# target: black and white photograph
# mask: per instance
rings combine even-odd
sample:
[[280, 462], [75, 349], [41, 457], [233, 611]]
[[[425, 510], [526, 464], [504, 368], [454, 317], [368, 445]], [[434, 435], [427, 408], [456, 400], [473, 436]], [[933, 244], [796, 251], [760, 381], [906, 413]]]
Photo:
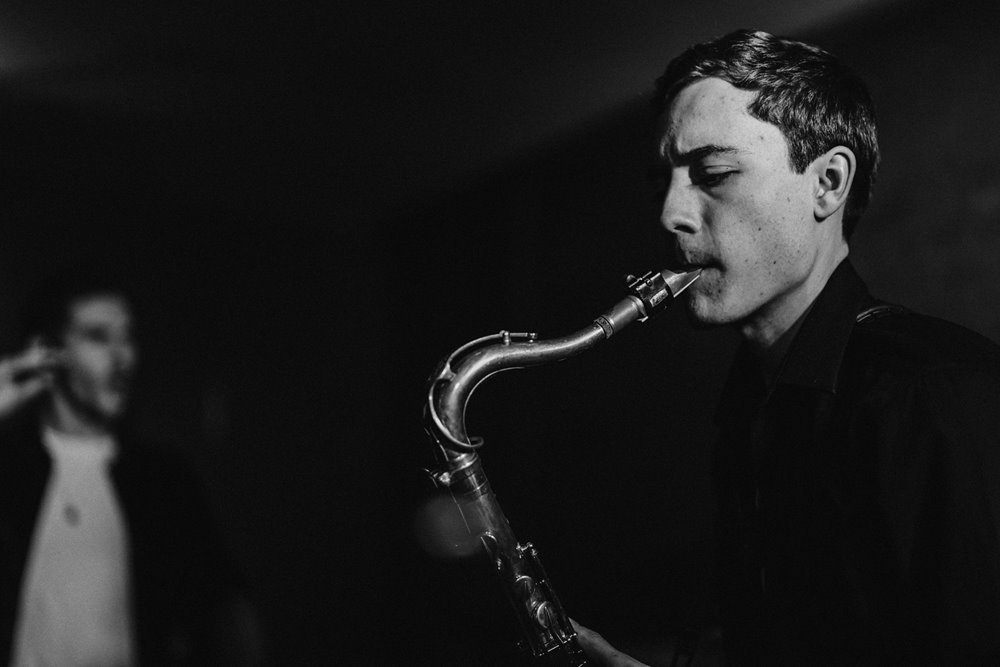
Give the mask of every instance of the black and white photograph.
[[974, 0], [690, 0], [626, 2], [418, 2], [17, 0], [0, 4], [0, 190], [4, 219], [0, 256], [0, 662], [16, 667], [419, 665], [447, 667], [729, 667], [767, 665], [1000, 665], [1000, 131], [1000, 5]]

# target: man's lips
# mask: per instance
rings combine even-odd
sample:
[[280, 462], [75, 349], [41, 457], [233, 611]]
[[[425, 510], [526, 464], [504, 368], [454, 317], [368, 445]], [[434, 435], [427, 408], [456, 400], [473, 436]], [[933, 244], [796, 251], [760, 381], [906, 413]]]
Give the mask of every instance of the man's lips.
[[713, 259], [709, 258], [683, 258], [682, 256], [674, 266], [679, 270], [684, 272], [693, 271], [700, 269], [716, 268], [720, 268], [721, 264]]

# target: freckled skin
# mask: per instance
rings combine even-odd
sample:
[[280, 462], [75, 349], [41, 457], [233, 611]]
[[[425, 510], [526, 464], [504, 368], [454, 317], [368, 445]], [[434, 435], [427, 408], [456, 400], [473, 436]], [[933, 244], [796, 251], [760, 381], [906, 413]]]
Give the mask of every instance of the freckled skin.
[[[690, 311], [696, 321], [707, 324], [736, 324], [746, 336], [766, 344], [785, 331], [809, 305], [847, 249], [841, 235], [839, 218], [823, 225], [813, 215], [818, 172], [814, 162], [802, 175], [792, 172], [787, 144], [778, 127], [753, 118], [746, 110], [754, 94], [712, 77], [690, 84], [676, 95], [661, 122], [660, 154], [670, 168], [670, 181], [661, 216], [662, 224], [672, 236], [683, 261], [708, 265], [701, 278], [688, 290]], [[709, 155], [691, 164], [673, 164], [672, 158], [706, 145], [730, 147], [736, 150]], [[703, 174], [728, 173], [720, 182], [708, 182], [699, 177]]]

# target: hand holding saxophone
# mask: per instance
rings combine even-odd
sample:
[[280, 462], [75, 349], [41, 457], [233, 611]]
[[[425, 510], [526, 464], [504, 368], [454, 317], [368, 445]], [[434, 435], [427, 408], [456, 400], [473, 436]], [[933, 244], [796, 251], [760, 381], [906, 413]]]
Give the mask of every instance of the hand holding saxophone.
[[572, 626], [576, 632], [579, 645], [587, 657], [589, 666], [598, 667], [649, 667], [644, 663], [640, 662], [616, 649], [612, 646], [598, 633], [579, 624], [570, 618]]

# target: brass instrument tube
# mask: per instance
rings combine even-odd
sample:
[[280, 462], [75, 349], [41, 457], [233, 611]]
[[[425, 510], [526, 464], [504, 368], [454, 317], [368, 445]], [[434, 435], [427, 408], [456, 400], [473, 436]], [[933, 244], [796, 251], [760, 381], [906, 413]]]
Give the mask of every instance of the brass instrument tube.
[[426, 410], [427, 430], [443, 456], [443, 468], [431, 474], [439, 485], [449, 488], [465, 520], [470, 533], [478, 538], [493, 563], [524, 632], [529, 648], [537, 656], [560, 650], [572, 666], [586, 665], [586, 660], [577, 642], [575, 633], [545, 573], [534, 547], [529, 543], [519, 544], [491, 488], [476, 450], [482, 443], [481, 439], [468, 437], [465, 426], [466, 406], [476, 387], [489, 376], [501, 371], [559, 361], [588, 350], [637, 320], [642, 321], [661, 309], [699, 276], [700, 271], [678, 274], [665, 271], [648, 273], [640, 278], [628, 277], [630, 294], [582, 329], [567, 336], [539, 341], [535, 334], [505, 332], [475, 340], [459, 348], [441, 362], [430, 380]]

